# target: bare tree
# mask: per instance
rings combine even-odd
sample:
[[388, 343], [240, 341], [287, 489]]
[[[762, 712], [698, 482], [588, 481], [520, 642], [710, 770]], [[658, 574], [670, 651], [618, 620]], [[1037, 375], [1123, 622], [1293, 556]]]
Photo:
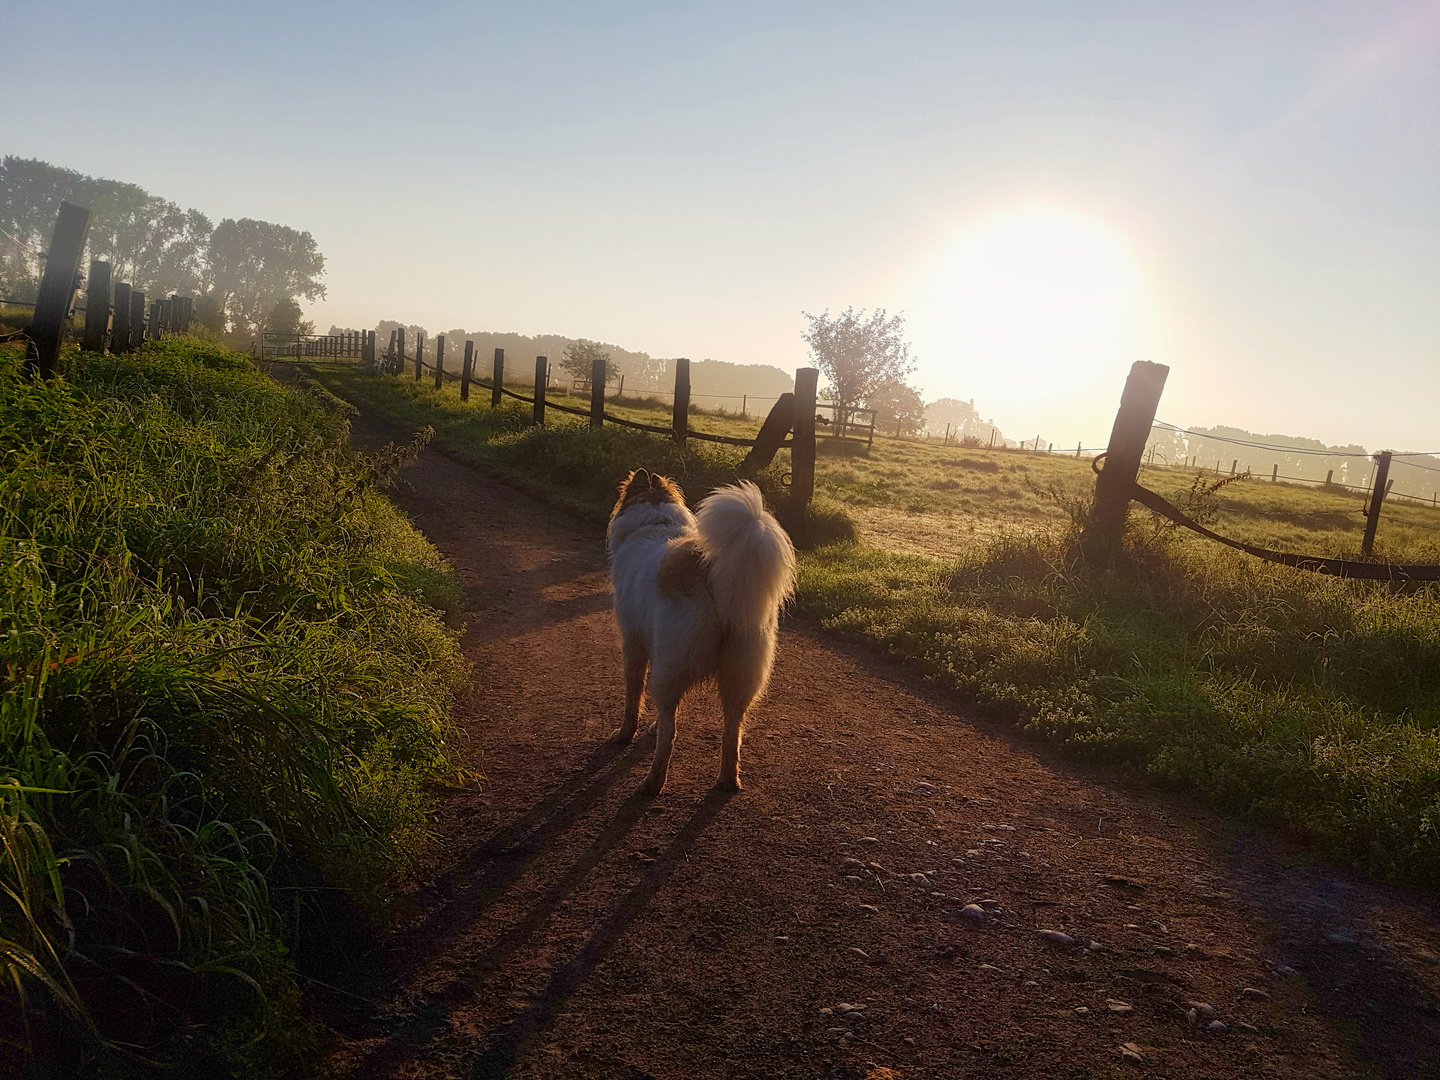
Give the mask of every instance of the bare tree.
[[835, 401], [842, 413], [864, 402], [883, 385], [891, 382], [903, 384], [906, 376], [916, 368], [910, 357], [910, 347], [903, 337], [903, 315], [888, 317], [885, 309], [876, 309], [867, 320], [864, 308], [858, 312], [851, 307], [833, 318], [827, 310], [818, 316], [802, 312], [810, 326], [801, 336], [809, 346], [812, 357], [826, 378]]

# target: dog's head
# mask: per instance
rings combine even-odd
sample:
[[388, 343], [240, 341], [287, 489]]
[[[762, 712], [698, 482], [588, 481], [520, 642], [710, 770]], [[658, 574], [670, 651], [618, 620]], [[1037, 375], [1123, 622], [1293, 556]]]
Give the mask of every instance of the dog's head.
[[619, 497], [611, 515], [612, 521], [628, 509], [639, 504], [663, 504], [668, 503], [684, 505], [684, 498], [679, 486], [669, 479], [641, 468], [631, 472], [620, 487]]

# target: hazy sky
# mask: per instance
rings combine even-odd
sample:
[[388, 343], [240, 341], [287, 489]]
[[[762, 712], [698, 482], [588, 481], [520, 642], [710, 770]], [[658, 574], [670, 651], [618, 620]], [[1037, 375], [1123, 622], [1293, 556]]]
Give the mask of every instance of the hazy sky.
[[1228, 3], [744, 4], [99, 4], [10, 0], [7, 36], [32, 45], [8, 57], [0, 149], [137, 184], [215, 217], [262, 217], [312, 231], [329, 261], [329, 299], [312, 311], [319, 324], [373, 325], [378, 319], [599, 338], [651, 353], [797, 366], [806, 362], [801, 311], [882, 306], [908, 315], [925, 395], [970, 397], [1010, 435], [1103, 446], [1128, 363], [1145, 357], [1173, 367], [1159, 415], [1178, 424], [1219, 423], [1404, 449], [1440, 447], [1440, 0]]

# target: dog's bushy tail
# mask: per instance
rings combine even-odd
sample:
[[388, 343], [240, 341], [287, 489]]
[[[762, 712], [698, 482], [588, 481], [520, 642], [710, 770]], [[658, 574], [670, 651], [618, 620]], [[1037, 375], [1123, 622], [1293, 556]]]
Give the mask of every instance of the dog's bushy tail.
[[795, 587], [795, 553], [790, 539], [773, 516], [766, 510], [761, 492], [753, 483], [745, 481], [718, 489], [703, 500], [696, 513], [701, 548], [721, 624], [732, 630], [755, 631], [774, 628], [781, 605], [793, 594]]

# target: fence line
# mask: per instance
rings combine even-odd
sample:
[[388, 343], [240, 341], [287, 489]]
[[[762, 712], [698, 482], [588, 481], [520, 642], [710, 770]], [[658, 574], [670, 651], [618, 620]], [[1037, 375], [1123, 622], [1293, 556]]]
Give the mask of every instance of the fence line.
[[1169, 368], [1149, 361], [1134, 362], [1125, 386], [1107, 450], [1092, 461], [1091, 467], [1097, 474], [1094, 505], [1080, 544], [1087, 558], [1113, 559], [1120, 551], [1129, 502], [1136, 501], [1168, 519], [1204, 537], [1262, 559], [1300, 569], [1350, 578], [1396, 581], [1440, 581], [1440, 565], [1391, 563], [1370, 559], [1383, 503], [1389, 488], [1387, 477], [1393, 454], [1385, 450], [1375, 455], [1376, 467], [1374, 482], [1366, 508], [1366, 523], [1360, 560], [1331, 558], [1275, 551], [1223, 536], [1198, 523], [1158, 494], [1140, 485], [1137, 478]]

